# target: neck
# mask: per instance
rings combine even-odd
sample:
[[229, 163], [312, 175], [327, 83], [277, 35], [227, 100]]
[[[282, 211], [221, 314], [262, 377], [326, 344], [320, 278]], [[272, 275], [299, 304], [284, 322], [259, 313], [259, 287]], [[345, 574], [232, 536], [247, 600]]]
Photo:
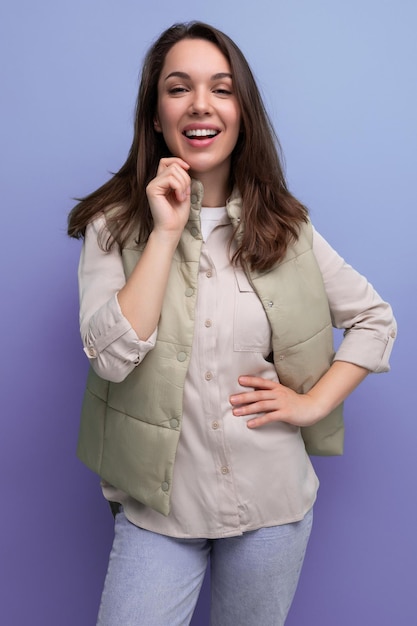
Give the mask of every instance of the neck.
[[203, 205], [206, 207], [220, 207], [226, 205], [226, 201], [230, 194], [230, 189], [229, 178], [222, 180], [222, 178], [211, 173], [197, 173], [191, 173], [191, 177], [198, 179], [203, 184], [204, 192]]

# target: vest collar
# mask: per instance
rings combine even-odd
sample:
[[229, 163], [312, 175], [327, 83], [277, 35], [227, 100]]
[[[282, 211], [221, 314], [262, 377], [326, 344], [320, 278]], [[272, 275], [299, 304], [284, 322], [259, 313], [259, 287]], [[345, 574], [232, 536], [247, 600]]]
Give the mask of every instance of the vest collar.
[[[233, 226], [236, 230], [236, 237], [238, 240], [241, 236], [243, 231], [243, 224], [241, 219], [242, 209], [242, 199], [239, 190], [235, 187], [230, 196], [226, 201], [226, 210]], [[202, 182], [196, 179], [192, 179], [191, 184], [191, 191], [190, 202], [191, 200], [190, 217], [190, 221], [199, 221], [200, 211], [203, 202], [204, 192], [204, 188]]]

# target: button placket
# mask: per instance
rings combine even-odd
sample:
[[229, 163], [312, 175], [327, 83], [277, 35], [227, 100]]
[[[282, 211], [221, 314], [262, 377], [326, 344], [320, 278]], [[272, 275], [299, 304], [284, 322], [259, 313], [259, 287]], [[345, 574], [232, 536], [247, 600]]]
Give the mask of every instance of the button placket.
[[220, 501], [231, 516], [238, 521], [237, 513], [235, 508], [236, 500], [235, 488], [228, 450], [226, 445], [221, 403], [217, 380], [219, 352], [219, 321], [218, 283], [221, 279], [222, 264], [217, 267], [215, 260], [211, 255], [208, 244], [201, 254], [198, 293], [198, 319], [199, 333], [200, 377], [202, 385], [202, 400], [206, 409], [204, 417], [208, 443], [213, 459], [212, 471], [216, 473]]

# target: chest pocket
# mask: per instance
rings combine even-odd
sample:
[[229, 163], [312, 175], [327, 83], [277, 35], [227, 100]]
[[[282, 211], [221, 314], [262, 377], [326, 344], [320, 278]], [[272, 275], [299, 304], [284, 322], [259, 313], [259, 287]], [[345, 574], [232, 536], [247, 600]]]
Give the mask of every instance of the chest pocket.
[[235, 351], [252, 352], [261, 352], [265, 356], [271, 351], [271, 329], [262, 304], [249, 282], [243, 270], [236, 268], [235, 272], [236, 284], [235, 289], [234, 322], [233, 329], [234, 335], [233, 339]]

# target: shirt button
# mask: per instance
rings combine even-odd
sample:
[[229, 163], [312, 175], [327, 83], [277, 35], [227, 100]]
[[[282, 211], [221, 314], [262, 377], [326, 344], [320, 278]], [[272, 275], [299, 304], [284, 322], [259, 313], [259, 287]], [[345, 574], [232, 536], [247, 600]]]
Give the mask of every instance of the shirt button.
[[208, 318], [205, 322], [205, 327], [210, 328], [212, 325], [212, 321], [209, 319]]
[[394, 330], [393, 329], [390, 333], [391, 338], [395, 338], [396, 336], [396, 331]]
[[94, 347], [90, 346], [90, 347], [85, 348], [86, 354], [87, 354], [89, 358], [95, 358], [97, 357], [97, 353]]
[[177, 360], [180, 362], [184, 362], [186, 360], [187, 356], [185, 352], [179, 352], [177, 355]]
[[163, 482], [161, 485], [161, 487], [162, 491], [167, 492], [169, 489], [169, 483], [167, 482]]
[[212, 380], [213, 376], [212, 372], [208, 371], [205, 374], [205, 379], [208, 381]]
[[211, 425], [213, 430], [217, 430], [219, 427], [219, 423], [217, 421], [213, 421]]
[[227, 466], [223, 466], [221, 469], [221, 473], [224, 475], [228, 474], [229, 472], [229, 470]]
[[191, 297], [194, 293], [194, 289], [190, 287], [188, 287], [185, 291], [185, 296], [187, 297]]
[[179, 426], [179, 422], [178, 419], [174, 418], [170, 420], [170, 426], [175, 429], [176, 428]]
[[212, 270], [207, 270], [206, 273], [206, 277], [211, 278], [213, 273], [212, 274]]

